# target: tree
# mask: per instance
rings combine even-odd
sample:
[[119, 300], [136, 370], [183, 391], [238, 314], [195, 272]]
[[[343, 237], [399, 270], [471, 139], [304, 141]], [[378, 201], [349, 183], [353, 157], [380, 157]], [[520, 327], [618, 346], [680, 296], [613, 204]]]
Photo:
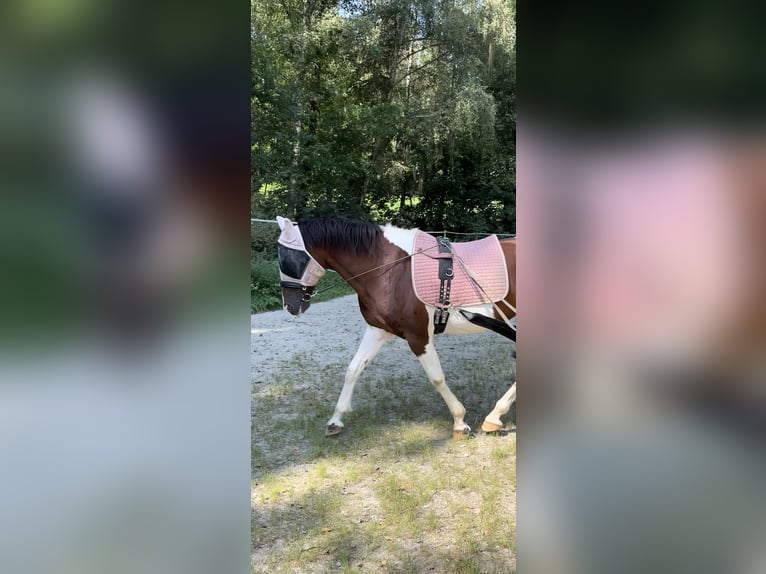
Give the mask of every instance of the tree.
[[406, 225], [467, 231], [515, 230], [515, 67], [513, 5], [506, 0], [459, 1], [415, 0], [265, 0], [252, 4], [253, 52], [253, 182], [251, 191], [254, 214], [271, 217], [277, 213], [305, 216], [334, 213], [361, 218], [393, 221]]

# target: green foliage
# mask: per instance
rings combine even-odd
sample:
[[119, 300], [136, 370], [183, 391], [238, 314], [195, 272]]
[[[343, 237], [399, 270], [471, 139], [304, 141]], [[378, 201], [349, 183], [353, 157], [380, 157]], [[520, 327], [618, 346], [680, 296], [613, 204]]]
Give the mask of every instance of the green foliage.
[[467, 0], [458, 4], [428, 0], [280, 0], [260, 0], [252, 4], [252, 212], [256, 217], [339, 215], [431, 228], [451, 228], [457, 231], [515, 231], [515, 40], [514, 3], [507, 0]]
[[263, 259], [276, 260], [277, 243], [280, 233], [279, 227], [275, 223], [271, 224], [258, 222], [251, 225], [251, 256]]
[[279, 279], [279, 270], [277, 261], [255, 257], [251, 259], [251, 311], [255, 313], [267, 310], [278, 309], [281, 305], [281, 293]]

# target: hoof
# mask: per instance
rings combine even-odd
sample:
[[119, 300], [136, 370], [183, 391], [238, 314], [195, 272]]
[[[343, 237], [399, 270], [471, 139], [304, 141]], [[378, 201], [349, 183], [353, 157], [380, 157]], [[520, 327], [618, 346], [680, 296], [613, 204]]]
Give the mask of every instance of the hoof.
[[456, 440], [459, 439], [463, 439], [470, 438], [472, 435], [471, 430], [470, 428], [466, 428], [461, 431], [457, 430], [453, 430], [452, 437], [452, 438]]
[[502, 425], [497, 424], [489, 422], [485, 420], [482, 425], [481, 430], [485, 433], [496, 433], [502, 429]]
[[325, 436], [336, 436], [342, 433], [344, 427], [335, 425], [336, 424], [329, 424], [326, 429]]

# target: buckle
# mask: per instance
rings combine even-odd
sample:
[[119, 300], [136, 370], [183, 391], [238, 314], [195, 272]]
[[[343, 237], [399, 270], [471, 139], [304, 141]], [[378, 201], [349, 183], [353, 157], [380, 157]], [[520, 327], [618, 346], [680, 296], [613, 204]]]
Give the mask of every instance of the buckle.
[[301, 299], [301, 302], [305, 303], [310, 302], [313, 296], [314, 288], [316, 287], [312, 286], [303, 286], [303, 292], [304, 292]]

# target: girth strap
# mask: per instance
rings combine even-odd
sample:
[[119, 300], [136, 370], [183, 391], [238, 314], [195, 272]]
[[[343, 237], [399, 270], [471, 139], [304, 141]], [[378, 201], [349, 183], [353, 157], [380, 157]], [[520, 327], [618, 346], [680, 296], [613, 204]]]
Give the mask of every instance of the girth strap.
[[440, 256], [439, 257], [439, 276], [440, 280], [439, 295], [439, 307], [436, 308], [434, 316], [434, 331], [436, 334], [444, 332], [449, 318], [450, 296], [452, 279], [454, 275], [452, 251], [449, 240], [445, 237], [439, 237], [437, 239]]

